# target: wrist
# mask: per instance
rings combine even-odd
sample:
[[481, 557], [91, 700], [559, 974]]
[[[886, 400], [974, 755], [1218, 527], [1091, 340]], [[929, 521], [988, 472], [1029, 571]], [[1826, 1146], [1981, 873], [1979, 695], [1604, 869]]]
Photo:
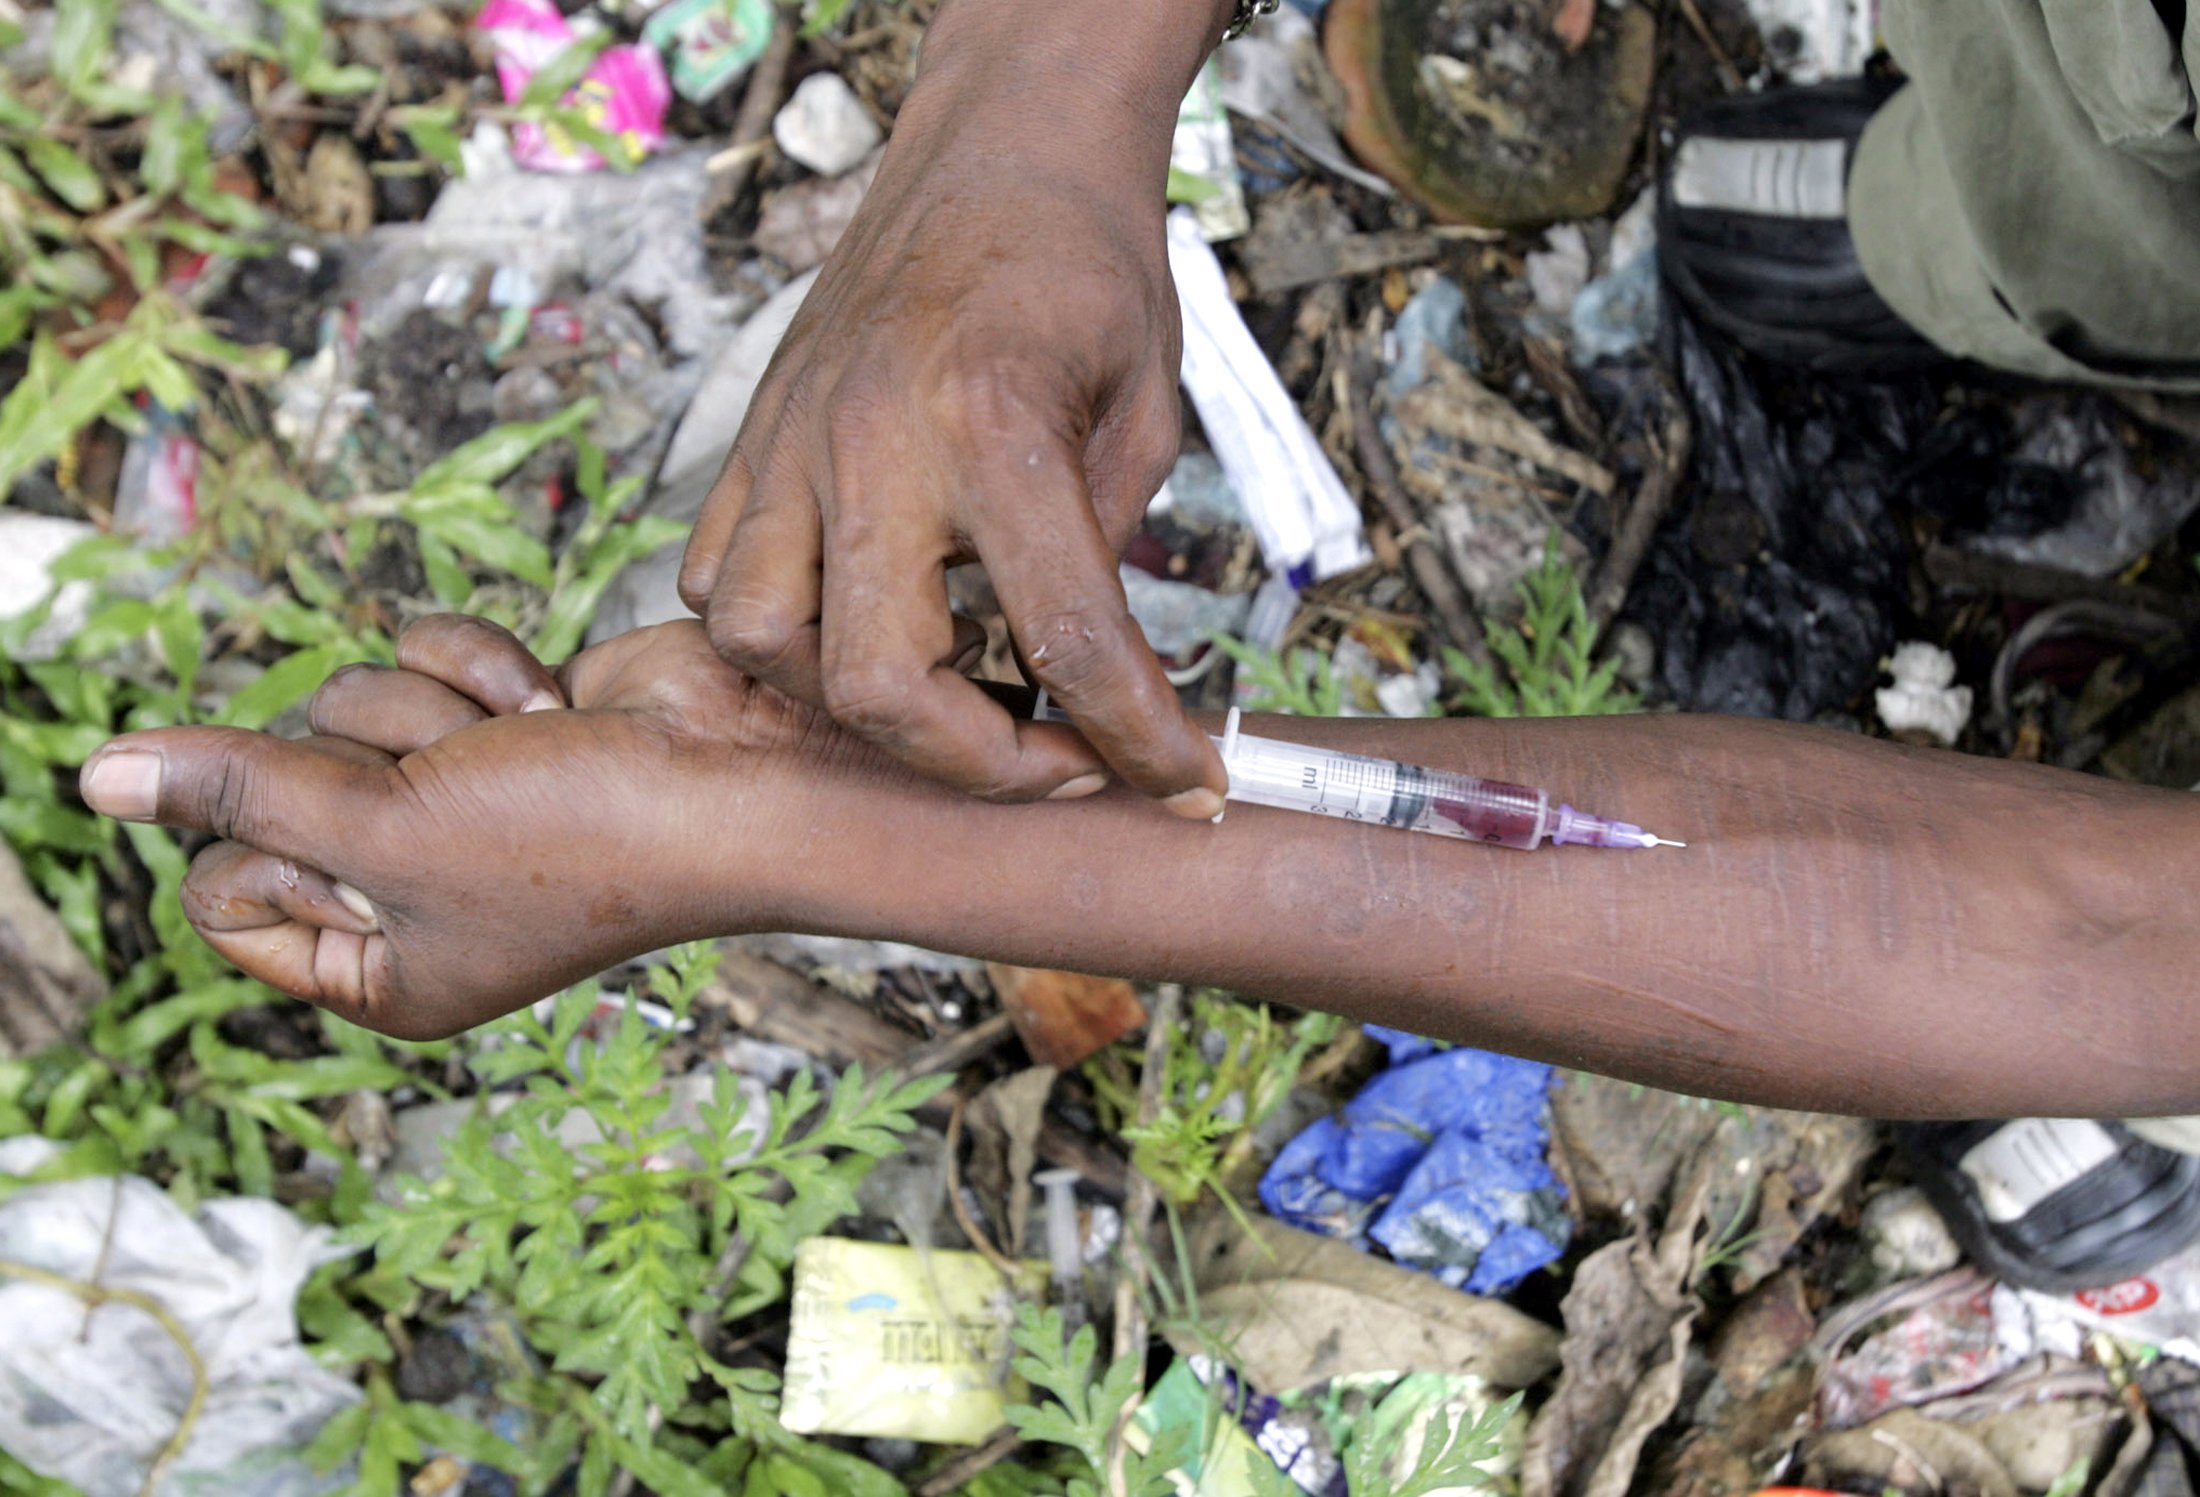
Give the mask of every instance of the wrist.
[[1025, 0], [946, 0], [926, 36], [918, 80], [897, 122], [897, 133], [1013, 131], [1020, 155], [1060, 147], [1064, 160], [1089, 173], [1097, 162], [1121, 163], [1139, 179], [1163, 172], [1180, 103], [1235, 11], [1234, 0]]

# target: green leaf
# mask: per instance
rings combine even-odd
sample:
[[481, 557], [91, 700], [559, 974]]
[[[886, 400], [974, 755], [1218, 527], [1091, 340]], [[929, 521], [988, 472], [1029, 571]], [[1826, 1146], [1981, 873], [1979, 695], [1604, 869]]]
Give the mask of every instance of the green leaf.
[[248, 979], [239, 978], [219, 981], [167, 998], [118, 1023], [95, 1017], [92, 1042], [102, 1052], [135, 1064], [147, 1064], [162, 1045], [195, 1023], [275, 1001], [269, 990]]
[[554, 415], [537, 421], [502, 425], [465, 444], [421, 473], [412, 488], [418, 494], [457, 484], [494, 484], [506, 477], [542, 445], [576, 431], [595, 414], [599, 402], [589, 397]]
[[455, 514], [415, 519], [423, 534], [469, 555], [483, 563], [547, 590], [553, 585], [552, 563], [546, 544], [511, 524], [486, 521], [469, 515]]
[[50, 65], [53, 75], [71, 94], [82, 97], [91, 92], [104, 73], [108, 61], [117, 0], [57, 0], [52, 36]]
[[646, 516], [632, 525], [614, 529], [591, 553], [582, 574], [555, 590], [541, 626], [529, 646], [546, 666], [560, 665], [576, 650], [608, 587], [627, 566], [684, 537], [687, 528], [680, 523], [658, 516]]
[[107, 201], [106, 190], [95, 169], [72, 149], [58, 141], [47, 137], [34, 137], [22, 143], [26, 158], [57, 197], [79, 212], [90, 213], [104, 207]]
[[311, 694], [336, 669], [363, 657], [361, 652], [346, 643], [335, 643], [301, 650], [276, 662], [232, 698], [213, 719], [217, 724], [260, 729]]
[[[405, 1403], [402, 1416], [422, 1442], [477, 1465], [486, 1465], [511, 1474], [523, 1474], [528, 1468], [528, 1458], [513, 1444], [484, 1427], [440, 1407], [418, 1403]], [[651, 1485], [667, 1495], [672, 1490], [651, 1478]]]
[[596, 34], [576, 37], [535, 72], [529, 80], [517, 104], [523, 109], [543, 109], [556, 104], [588, 74], [597, 57], [616, 37], [608, 28]]

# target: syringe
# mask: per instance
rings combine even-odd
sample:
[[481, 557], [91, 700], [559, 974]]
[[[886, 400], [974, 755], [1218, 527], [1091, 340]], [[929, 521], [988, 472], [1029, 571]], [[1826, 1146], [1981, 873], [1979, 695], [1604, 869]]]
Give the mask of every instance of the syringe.
[[[1229, 800], [1418, 831], [1523, 850], [1567, 844], [1609, 848], [1686, 847], [1686, 843], [1658, 837], [1633, 824], [1595, 816], [1552, 801], [1546, 790], [1405, 763], [1265, 738], [1240, 732], [1240, 709], [1231, 708], [1222, 737], [1213, 738], [1229, 775]], [[1042, 692], [1034, 717], [1067, 722], [1066, 714], [1050, 709]]]
[[1684, 843], [1658, 837], [1633, 824], [1598, 817], [1552, 801], [1546, 790], [1405, 763], [1242, 734], [1239, 709], [1231, 708], [1223, 737], [1215, 739], [1230, 779], [1227, 799], [1533, 851], [1544, 842], [1614, 848], [1685, 847]]

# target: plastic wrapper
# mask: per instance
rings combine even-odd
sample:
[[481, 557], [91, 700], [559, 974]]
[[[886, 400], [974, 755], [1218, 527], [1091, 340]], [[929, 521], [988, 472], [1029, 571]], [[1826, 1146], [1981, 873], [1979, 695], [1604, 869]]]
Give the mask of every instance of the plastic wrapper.
[[1866, 1424], [1892, 1409], [1926, 1403], [1977, 1388], [2016, 1366], [2035, 1351], [2034, 1341], [2023, 1315], [2008, 1314], [2010, 1293], [1981, 1275], [1946, 1293], [1937, 1294], [1849, 1348], [1828, 1358], [1820, 1383], [1819, 1410], [1822, 1426], [1840, 1430]]
[[1246, 507], [1269, 570], [1300, 586], [1350, 571], [1371, 559], [1360, 511], [1238, 311], [1219, 260], [1189, 212], [1179, 209], [1168, 216], [1169, 255], [1183, 314], [1184, 342], [1182, 380], [1216, 455]]
[[[1475, 1293], [1503, 1295], [1536, 1269], [1558, 1259], [1571, 1235], [1562, 1186], [1546, 1164], [1550, 1067], [1476, 1050], [1455, 1049], [1428, 1053], [1395, 1065], [1373, 1079], [1341, 1113], [1313, 1124], [1284, 1148], [1261, 1181], [1260, 1198], [1269, 1213], [1294, 1226], [1385, 1248], [1399, 1262]], [[1397, 1047], [1411, 1053], [1410, 1037], [1398, 1037]]]
[[2148, 1270], [2113, 1284], [2066, 1294], [2019, 1291], [2024, 1306], [2039, 1322], [2072, 1324], [2085, 1330], [2104, 1331], [2124, 1339], [2150, 1344], [2184, 1361], [2200, 1363], [2200, 1248], [2189, 1249]]
[[768, 46], [774, 19], [770, 0], [674, 0], [651, 15], [643, 30], [644, 41], [668, 52], [672, 86], [683, 97], [700, 104], [709, 101], [747, 73]]
[[[331, 1417], [360, 1398], [357, 1388], [319, 1367], [300, 1345], [292, 1308], [300, 1285], [331, 1254], [326, 1229], [308, 1227], [281, 1206], [263, 1200], [219, 1199], [188, 1215], [147, 1179], [122, 1176], [25, 1187], [0, 1204], [0, 1256], [67, 1279], [143, 1296], [165, 1308], [204, 1364], [205, 1400], [180, 1451], [166, 1463], [157, 1494], [219, 1491], [226, 1497], [296, 1497], [346, 1486], [342, 1475], [315, 1476], [299, 1454]], [[140, 1306], [112, 1300], [91, 1311], [76, 1294], [46, 1284], [0, 1275], [0, 1446], [33, 1471], [72, 1483], [90, 1497], [133, 1497], [183, 1421], [195, 1387], [191, 1364], [173, 1334]], [[0, 1168], [22, 1173], [38, 1162], [12, 1149]]]
[[[664, 140], [664, 117], [672, 95], [659, 55], [650, 47], [616, 46], [605, 49], [562, 103], [580, 112], [592, 126], [626, 142], [636, 156], [645, 155]], [[493, 44], [498, 81], [507, 102], [518, 102], [535, 73], [579, 37], [552, 0], [490, 0], [476, 16], [476, 24]], [[603, 167], [603, 157], [554, 126], [524, 122], [513, 128], [513, 160], [535, 171], [573, 173]]]
[[1212, 58], [1196, 77], [1182, 105], [1172, 141], [1171, 168], [1204, 184], [1208, 193], [1190, 207], [1203, 237], [1213, 243], [1241, 237], [1251, 226], [1250, 213], [1237, 165], [1233, 135], [1222, 95], [1219, 61]]
[[792, 1432], [912, 1439], [967, 1446], [987, 1440], [1004, 1422], [1004, 1405], [1023, 1397], [1023, 1383], [1009, 1371], [1015, 1300], [1038, 1298], [1048, 1278], [1045, 1263], [1027, 1263], [1013, 1284], [977, 1253], [935, 1251], [817, 1236], [797, 1247], [781, 1422]]

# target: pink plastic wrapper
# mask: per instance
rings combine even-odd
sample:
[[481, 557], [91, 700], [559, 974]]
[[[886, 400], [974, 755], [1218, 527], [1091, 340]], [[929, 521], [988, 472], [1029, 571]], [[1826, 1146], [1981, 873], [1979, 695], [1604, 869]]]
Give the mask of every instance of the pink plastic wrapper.
[[1853, 1347], [1836, 1346], [1822, 1371], [1818, 1409], [1825, 1428], [1854, 1428], [1894, 1408], [1926, 1403], [1973, 1389], [2008, 1371], [2032, 1351], [2028, 1336], [2018, 1335], [1997, 1312], [1993, 1280], [1959, 1272], [1944, 1277], [1950, 1287]]
[[[625, 140], [640, 157], [662, 142], [671, 92], [659, 55], [649, 47], [617, 46], [605, 49], [563, 103], [580, 111], [593, 126]], [[488, 0], [474, 22], [492, 41], [499, 82], [507, 103], [517, 101], [536, 72], [575, 39], [576, 33], [551, 0]], [[521, 122], [513, 131], [513, 157], [520, 165], [537, 171], [571, 173], [596, 169], [604, 164], [601, 156], [557, 127]]]

